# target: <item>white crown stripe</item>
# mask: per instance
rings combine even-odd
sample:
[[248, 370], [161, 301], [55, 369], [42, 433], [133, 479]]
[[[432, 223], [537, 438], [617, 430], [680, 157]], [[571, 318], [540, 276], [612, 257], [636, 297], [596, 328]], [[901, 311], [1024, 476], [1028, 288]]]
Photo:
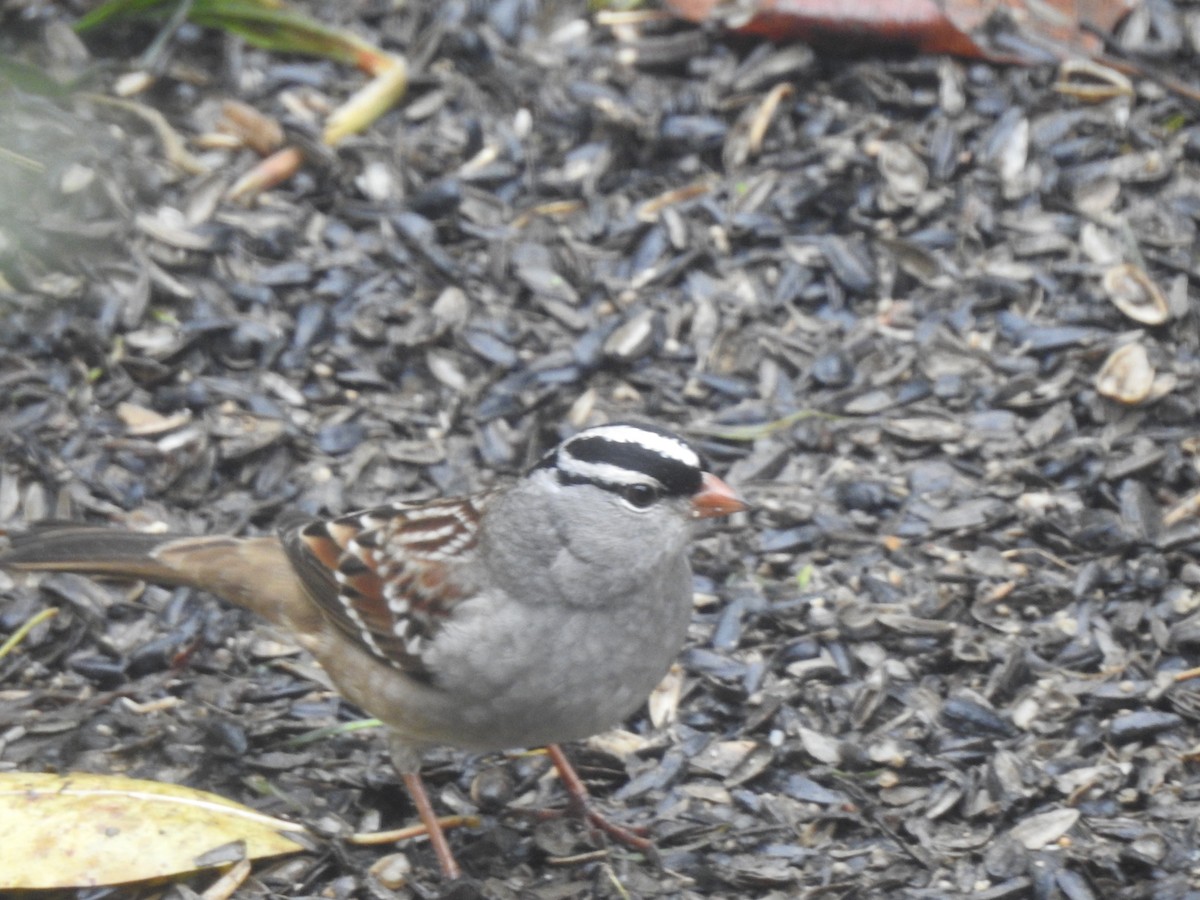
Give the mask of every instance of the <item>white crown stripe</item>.
[[560, 462], [559, 468], [569, 475], [593, 482], [614, 485], [624, 485], [657, 483], [655, 479], [644, 473], [611, 463], [585, 462], [570, 457]]
[[[678, 439], [651, 431], [628, 425], [610, 425], [595, 427], [580, 433], [577, 437], [583, 439], [599, 438], [619, 443], [630, 443], [637, 444], [666, 458], [674, 460], [689, 466], [699, 468], [701, 464], [699, 457], [692, 449]], [[563, 447], [569, 456], [572, 439], [566, 442]]]

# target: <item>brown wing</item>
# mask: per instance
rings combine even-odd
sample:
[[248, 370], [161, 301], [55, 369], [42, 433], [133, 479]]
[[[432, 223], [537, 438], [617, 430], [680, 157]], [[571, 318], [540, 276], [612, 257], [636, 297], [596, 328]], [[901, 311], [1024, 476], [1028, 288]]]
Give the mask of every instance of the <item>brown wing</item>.
[[474, 550], [484, 498], [431, 501], [425, 504], [385, 506], [329, 520], [308, 521], [285, 527], [281, 532], [282, 544], [314, 601], [338, 628], [382, 660], [415, 676], [427, 675], [422, 659], [422, 652], [456, 603], [461, 601], [470, 587], [454, 576]]

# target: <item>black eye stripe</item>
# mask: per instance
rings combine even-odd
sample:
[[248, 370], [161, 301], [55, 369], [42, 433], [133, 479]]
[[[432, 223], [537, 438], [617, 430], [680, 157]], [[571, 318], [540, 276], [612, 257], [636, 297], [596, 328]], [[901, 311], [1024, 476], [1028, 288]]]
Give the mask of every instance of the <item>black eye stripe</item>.
[[[602, 437], [585, 437], [572, 440], [559, 454], [559, 466], [567, 476], [581, 480], [608, 481], [599, 470], [590, 478], [589, 471], [593, 466], [612, 466], [646, 478], [660, 485], [666, 494], [678, 496], [690, 496], [700, 491], [702, 479], [701, 469], [680, 460], [667, 457], [651, 448], [628, 441], [615, 441]], [[612, 480], [614, 489], [624, 486]], [[584, 464], [576, 468], [572, 464], [577, 461]]]
[[660, 494], [658, 490], [648, 484], [625, 485], [619, 492], [626, 502], [638, 509], [647, 509], [660, 499]]

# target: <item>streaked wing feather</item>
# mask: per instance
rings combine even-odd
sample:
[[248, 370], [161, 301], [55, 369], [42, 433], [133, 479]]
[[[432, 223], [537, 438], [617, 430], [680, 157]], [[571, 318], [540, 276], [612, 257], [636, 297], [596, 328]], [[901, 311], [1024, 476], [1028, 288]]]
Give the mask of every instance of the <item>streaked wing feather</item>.
[[284, 546], [314, 601], [340, 630], [382, 660], [415, 676], [427, 675], [421, 653], [456, 603], [465, 597], [466, 587], [454, 578], [455, 563], [466, 559], [474, 549], [484, 498], [431, 501], [424, 504], [381, 507], [329, 520], [313, 520], [288, 526], [281, 534]]

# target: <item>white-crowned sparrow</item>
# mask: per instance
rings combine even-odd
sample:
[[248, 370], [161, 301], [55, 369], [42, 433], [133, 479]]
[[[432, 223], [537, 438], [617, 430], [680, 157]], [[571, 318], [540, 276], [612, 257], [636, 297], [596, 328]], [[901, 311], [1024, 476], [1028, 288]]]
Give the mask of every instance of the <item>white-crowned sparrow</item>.
[[[642, 425], [612, 424], [587, 429], [561, 443], [512, 486], [480, 495], [382, 507], [329, 520], [307, 520], [284, 525], [275, 537], [161, 535], [74, 525], [43, 526], [13, 537], [10, 550], [0, 554], [0, 566], [16, 570], [78, 572], [200, 588], [250, 610], [287, 631], [320, 662], [343, 695], [390, 726], [392, 753], [448, 878], [460, 875], [417, 775], [422, 749], [435, 743], [488, 751], [577, 740], [614, 726], [636, 709], [663, 677], [683, 642], [691, 608], [691, 574], [686, 552], [692, 518], [728, 515], [746, 506], [724, 482], [704, 470], [697, 452], [670, 432]], [[569, 765], [556, 746], [550, 756], [561, 770]]]

